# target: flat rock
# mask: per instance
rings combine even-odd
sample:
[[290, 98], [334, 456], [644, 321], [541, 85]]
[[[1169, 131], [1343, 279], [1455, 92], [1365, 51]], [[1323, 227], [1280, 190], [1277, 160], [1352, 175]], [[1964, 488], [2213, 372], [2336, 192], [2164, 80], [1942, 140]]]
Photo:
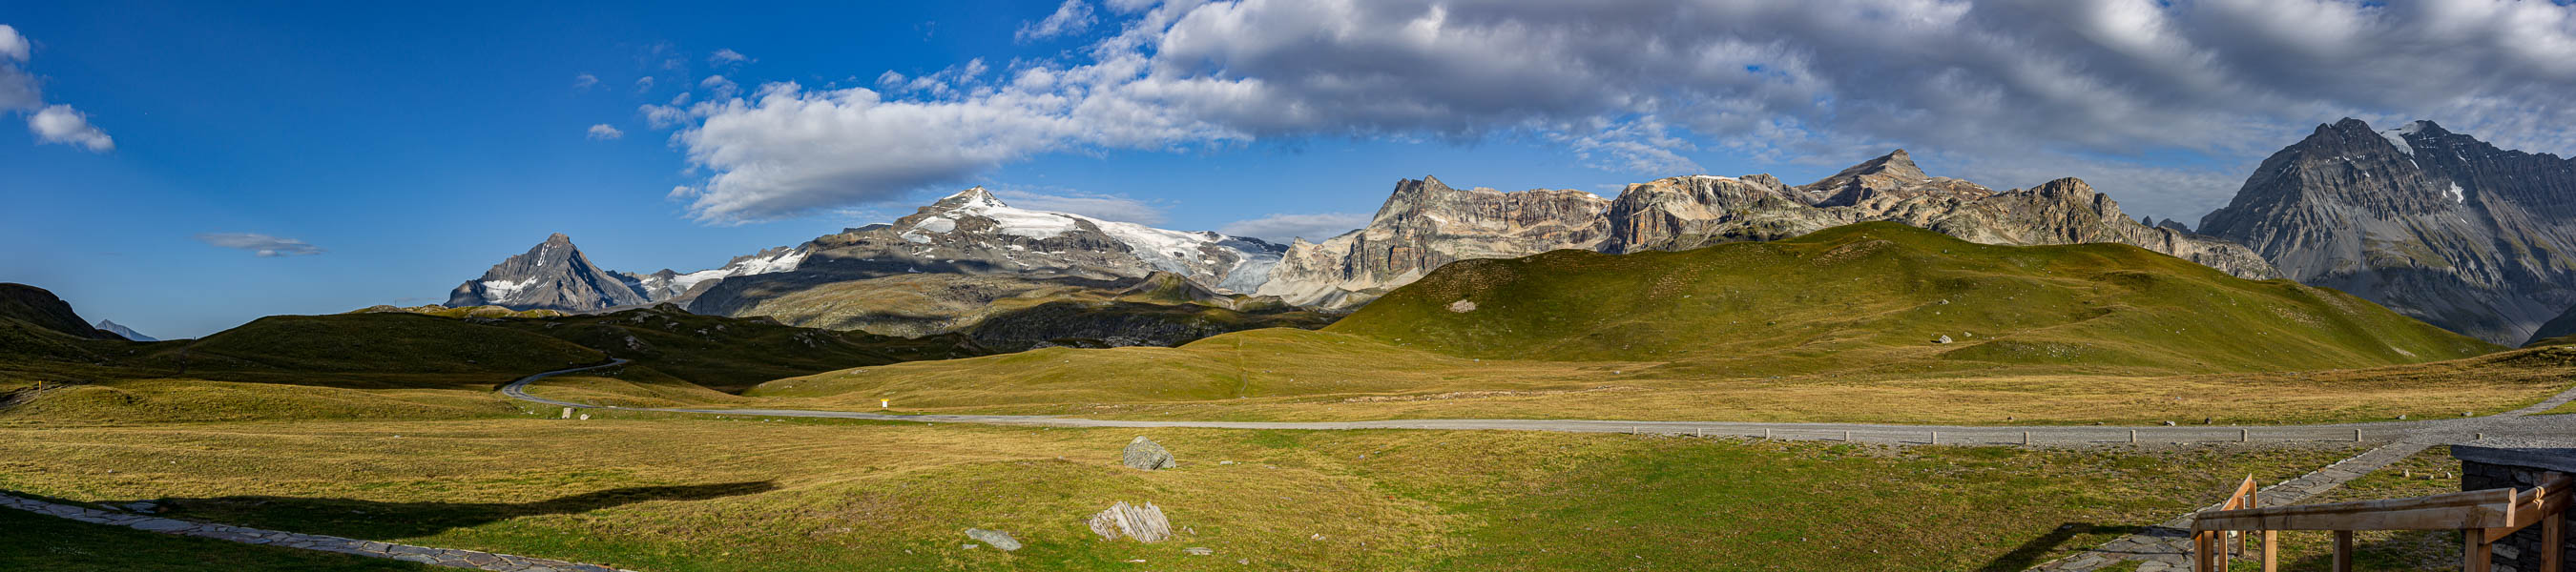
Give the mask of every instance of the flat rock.
[[1003, 551], [1016, 551], [1024, 546], [1007, 532], [1003, 531], [974, 528], [969, 528], [964, 532], [967, 536]]

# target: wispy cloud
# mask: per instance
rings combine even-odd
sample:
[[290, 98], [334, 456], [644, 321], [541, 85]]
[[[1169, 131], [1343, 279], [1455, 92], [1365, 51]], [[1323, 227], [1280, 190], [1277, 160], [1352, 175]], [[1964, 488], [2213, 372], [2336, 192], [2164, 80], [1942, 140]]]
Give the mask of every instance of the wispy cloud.
[[624, 134], [622, 131], [608, 124], [596, 124], [591, 126], [587, 130], [587, 138], [594, 140], [613, 140], [621, 138]]
[[711, 54], [708, 59], [712, 63], [719, 66], [723, 65], [747, 62], [750, 58], [741, 53], [731, 49], [719, 49]]
[[1066, 0], [1049, 16], [1037, 22], [1025, 22], [1014, 32], [1014, 41], [1023, 43], [1079, 33], [1088, 29], [1096, 20], [1090, 4], [1084, 0]]
[[1087, 193], [1063, 190], [1037, 190], [1003, 187], [992, 190], [996, 196], [1013, 207], [1077, 214], [1099, 219], [1151, 225], [1165, 222], [1165, 211], [1152, 203], [1120, 195]]
[[600, 79], [593, 74], [583, 73], [576, 76], [573, 83], [574, 89], [579, 90], [585, 90], [595, 86], [600, 83]]
[[215, 246], [250, 251], [259, 257], [275, 257], [313, 255], [323, 254], [324, 250], [300, 240], [255, 233], [203, 233], [194, 236], [196, 240]]
[[1366, 225], [1370, 220], [1370, 215], [1359, 213], [1334, 213], [1288, 214], [1283, 213], [1229, 223], [1217, 231], [1226, 235], [1255, 237], [1283, 243], [1296, 238], [1318, 241], [1345, 233]]

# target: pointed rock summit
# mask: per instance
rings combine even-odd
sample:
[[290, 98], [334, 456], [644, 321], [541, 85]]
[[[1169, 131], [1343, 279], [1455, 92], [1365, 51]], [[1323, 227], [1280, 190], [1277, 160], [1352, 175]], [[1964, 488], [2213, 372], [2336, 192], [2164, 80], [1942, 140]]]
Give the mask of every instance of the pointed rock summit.
[[2447, 329], [2504, 345], [2522, 344], [2544, 323], [2576, 304], [2576, 265], [2564, 253], [2576, 252], [2576, 160], [2502, 149], [2427, 121], [2414, 121], [2392, 130], [2376, 130], [2361, 120], [2348, 118], [2319, 126], [2305, 138], [2271, 155], [2251, 174], [2229, 204], [2203, 217], [2197, 230], [2248, 245], [2295, 281], [2346, 291]]
[[513, 256], [492, 267], [480, 278], [465, 282], [451, 292], [447, 307], [500, 306], [517, 310], [544, 309], [577, 312], [648, 303], [648, 299], [618, 275], [596, 267], [573, 243], [567, 235], [555, 233], [525, 253]]

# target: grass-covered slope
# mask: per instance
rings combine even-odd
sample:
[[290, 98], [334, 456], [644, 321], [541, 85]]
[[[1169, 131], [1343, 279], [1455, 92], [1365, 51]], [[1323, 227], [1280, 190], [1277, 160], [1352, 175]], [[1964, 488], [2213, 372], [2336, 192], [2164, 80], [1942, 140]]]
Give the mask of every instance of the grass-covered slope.
[[1465, 261], [1444, 267], [1320, 331], [1277, 328], [1218, 335], [1176, 348], [1050, 349], [973, 359], [895, 364], [772, 381], [745, 393], [783, 406], [868, 407], [890, 398], [898, 408], [1176, 418], [1329, 419], [1486, 416], [1972, 423], [2067, 423], [2215, 418], [2249, 422], [2318, 422], [2505, 409], [2563, 386], [2570, 364], [2467, 359], [2499, 348], [2414, 321], [2348, 295], [2279, 281], [2244, 281], [2193, 263], [2123, 245], [2020, 247], [1978, 245], [1902, 225], [1878, 223], [1832, 229], [1781, 242], [1728, 244], [1690, 251], [1612, 255], [1565, 251], [1512, 260]]
[[971, 357], [991, 353], [960, 335], [940, 335], [911, 338], [788, 326], [763, 318], [735, 318], [693, 314], [667, 304], [606, 314], [513, 320], [479, 320], [494, 326], [552, 338], [627, 359], [690, 383], [725, 390], [738, 390], [763, 381], [842, 368], [910, 361]]
[[2419, 322], [2350, 295], [2281, 281], [2248, 281], [2179, 259], [2119, 244], [2025, 247], [1980, 245], [1897, 223], [1862, 223], [1775, 242], [1728, 244], [1688, 251], [1614, 255], [1565, 250], [1521, 259], [1464, 261], [1447, 266], [1370, 304], [1329, 329], [1462, 356], [1594, 360], [1686, 360], [1750, 372], [1770, 364], [1840, 365], [1855, 359], [1933, 359], [2001, 364], [2059, 364], [2118, 370], [2184, 373], [2345, 368], [2435, 361], [2483, 354], [2500, 348]]

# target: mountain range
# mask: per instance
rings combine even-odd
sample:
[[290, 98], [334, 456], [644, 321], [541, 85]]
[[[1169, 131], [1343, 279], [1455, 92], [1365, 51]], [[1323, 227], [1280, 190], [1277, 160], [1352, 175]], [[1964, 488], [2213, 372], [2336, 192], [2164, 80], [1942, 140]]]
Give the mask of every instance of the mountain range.
[[[1435, 177], [1401, 180], [1365, 227], [1317, 242], [1298, 239], [1286, 245], [1216, 233], [1174, 231], [1072, 214], [1010, 207], [980, 186], [950, 195], [889, 224], [868, 225], [741, 257], [709, 271], [638, 274], [597, 269], [561, 234], [457, 287], [447, 305], [592, 312], [667, 302], [710, 315], [771, 316], [788, 324], [909, 336], [968, 331], [998, 313], [1080, 298], [1094, 312], [1160, 273], [1234, 301], [1183, 308], [1272, 308], [1260, 298], [1331, 312], [1346, 312], [1453, 261], [1518, 257], [1567, 249], [1617, 254], [1685, 250], [1730, 242], [1779, 240], [1856, 222], [1893, 221], [1978, 243], [2002, 245], [2128, 244], [2250, 279], [2286, 278], [2349, 292], [2445, 328], [2501, 344], [2520, 344], [2576, 302], [2576, 199], [2576, 160], [2505, 150], [2421, 120], [2387, 132], [2348, 118], [2325, 126], [2267, 159], [2229, 204], [2190, 226], [2171, 219], [2131, 218], [2107, 195], [2072, 177], [2002, 192], [1967, 180], [1930, 175], [1902, 148], [1807, 184], [1791, 186], [1770, 175], [1672, 177], [1628, 185], [1613, 199], [1567, 188], [1509, 192], [1451, 187]], [[1097, 324], [1068, 330], [1100, 334]], [[1165, 331], [1208, 331], [1201, 325]]]
[[2390, 131], [2350, 118], [2317, 127], [2308, 137], [2271, 155], [2252, 174], [2229, 205], [2203, 217], [2199, 230], [2253, 247], [2291, 279], [2348, 292], [2434, 324], [2495, 343], [2517, 345], [2531, 338], [2541, 325], [2576, 305], [2576, 160], [2502, 149], [2427, 121], [2415, 121]]
[[1300, 305], [1351, 308], [1457, 260], [1515, 257], [1565, 249], [1618, 253], [1686, 250], [1725, 242], [1779, 240], [1834, 226], [1873, 221], [1899, 222], [1986, 244], [2049, 245], [2104, 242], [2123, 243], [2197, 262], [2242, 277], [2263, 280], [2280, 274], [2254, 251], [2222, 239], [2128, 218], [2113, 200], [2075, 178], [2058, 179], [2028, 190], [1995, 191], [1968, 181], [1925, 174], [1901, 148], [1805, 186], [1789, 186], [1771, 175], [1674, 177], [1629, 185], [1613, 200], [1574, 190], [1532, 190], [1506, 194], [1489, 189], [1457, 190], [1431, 177], [1403, 181], [1366, 227], [1319, 243], [1296, 241], [1259, 294], [1277, 295]]

